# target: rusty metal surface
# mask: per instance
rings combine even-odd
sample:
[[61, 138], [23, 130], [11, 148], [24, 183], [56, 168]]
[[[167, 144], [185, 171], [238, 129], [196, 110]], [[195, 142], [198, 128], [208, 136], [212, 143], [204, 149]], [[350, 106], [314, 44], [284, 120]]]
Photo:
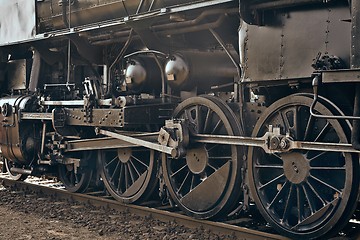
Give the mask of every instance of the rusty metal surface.
[[1, 11], [0, 18], [0, 45], [6, 43], [19, 41], [28, 39], [33, 38], [36, 34], [35, 6], [35, 1], [25, 0], [0, 0]]

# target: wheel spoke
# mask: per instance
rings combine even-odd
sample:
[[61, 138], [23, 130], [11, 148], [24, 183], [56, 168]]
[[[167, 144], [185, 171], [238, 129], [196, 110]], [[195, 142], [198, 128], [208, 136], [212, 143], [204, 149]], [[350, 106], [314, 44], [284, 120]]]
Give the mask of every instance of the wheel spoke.
[[127, 162], [125, 165], [128, 169], [128, 172], [130, 173], [130, 177], [132, 182], [132, 185], [135, 181], [134, 173], [132, 169], [131, 168], [131, 164], [130, 166]]
[[219, 129], [220, 129], [222, 120], [220, 119], [216, 124], [214, 128], [211, 133], [212, 134], [216, 133]]
[[312, 175], [310, 175], [310, 177], [322, 184], [335, 191], [338, 193], [341, 193], [341, 190], [338, 189], [325, 182], [318, 178]]
[[282, 195], [286, 188], [289, 183], [289, 181], [286, 181], [282, 186], [275, 196], [267, 207], [269, 209], [271, 208], [276, 201], [278, 201], [280, 196]]
[[[203, 219], [212, 217], [214, 218], [226, 216], [234, 201], [238, 201], [237, 196], [241, 195], [238, 185], [242, 181], [240, 167], [241, 169], [240, 147], [216, 144], [196, 143], [192, 143], [188, 147], [185, 157], [181, 159], [174, 159], [169, 156], [162, 158], [164, 177], [170, 193], [174, 201], [181, 210], [192, 215]], [[217, 97], [208, 95], [204, 95], [187, 99], [178, 105], [174, 111], [173, 118], [189, 119], [190, 127], [194, 129], [199, 133], [208, 134], [216, 134], [234, 136], [240, 136], [241, 132], [236, 117], [228, 105]]]
[[136, 167], [132, 160], [133, 159], [129, 159], [129, 161], [131, 165], [135, 171], [138, 176], [139, 178], [140, 176], [141, 175], [139, 171]]
[[304, 208], [304, 201], [303, 194], [301, 194], [301, 188], [298, 186], [296, 186], [297, 198], [297, 205], [298, 219], [298, 223], [300, 223], [301, 222], [303, 218]]
[[[101, 177], [107, 190], [115, 199], [125, 203], [131, 203], [145, 200], [152, 196], [152, 193], [157, 183], [155, 170], [158, 168], [153, 166], [157, 164], [154, 160], [155, 151], [143, 148], [138, 149], [128, 148], [120, 148], [113, 150], [100, 150], [101, 162]], [[111, 164], [109, 164], [109, 160], [105, 157], [111, 157]], [[115, 153], [116, 159], [113, 158]], [[118, 163], [114, 163], [115, 159]]]
[[125, 188], [126, 190], [129, 186], [129, 177], [128, 170], [125, 165], [124, 169], [125, 175]]
[[311, 115], [309, 115], [309, 120], [308, 118], [307, 124], [305, 130], [304, 136], [303, 139], [304, 141], [309, 138], [309, 137], [311, 133], [312, 128], [314, 123], [314, 117]]
[[323, 128], [321, 130], [315, 139], [314, 142], [316, 142], [322, 138], [330, 129], [331, 126], [329, 122], [327, 122]]
[[212, 164], [208, 163], [206, 164], [215, 171], [219, 170], [217, 169], [219, 168], [214, 167]]
[[205, 119], [204, 123], [203, 132], [204, 133], [206, 133], [209, 125], [209, 120], [213, 112], [210, 108], [208, 108]]
[[284, 160], [280, 157], [282, 156], [280, 156], [276, 153], [272, 154], [272, 156], [274, 156], [282, 161]]
[[112, 163], [119, 158], [117, 157], [119, 156], [115, 156], [115, 157], [106, 164], [105, 163], [105, 168], [106, 168]]
[[265, 188], [275, 182], [279, 180], [284, 177], [286, 176], [283, 174], [282, 174], [278, 176], [265, 184], [264, 184], [257, 188], [260, 190], [264, 189]]
[[186, 175], [181, 184], [177, 191], [178, 194], [182, 189], [184, 185], [190, 174], [190, 171], [188, 170]]
[[[211, 144], [213, 145], [209, 148], [207, 148], [208, 153], [209, 152], [216, 148], [217, 147], [221, 145], [217, 144]], [[207, 144], [206, 146], [208, 146]]]
[[323, 152], [322, 152], [318, 154], [310, 159], [309, 160], [310, 162], [330, 152], [325, 151]]
[[124, 178], [124, 173], [125, 175], [124, 170], [124, 164], [121, 164], [120, 170], [119, 173], [118, 184], [117, 189], [118, 193], [121, 189], [122, 192], [121, 185], [122, 181]]
[[188, 166], [186, 164], [183, 166], [175, 172], [170, 175], [171, 179], [172, 178], [179, 173]]
[[317, 190], [316, 192], [316, 190], [308, 180], [306, 183], [310, 188], [312, 191], [321, 202], [322, 202], [323, 206], [327, 205], [326, 204], [326, 201], [322, 198], [318, 192]]
[[[359, 165], [358, 159], [350, 154], [346, 154], [311, 150], [295, 150], [279, 154], [266, 154], [262, 149], [249, 147], [248, 159], [249, 185], [254, 201], [266, 220], [276, 229], [293, 239], [301, 238], [305, 239], [323, 237], [339, 231], [341, 227], [353, 214], [351, 208], [356, 208], [359, 191], [358, 173], [354, 168], [358, 169]], [[269, 130], [270, 126], [280, 128], [281, 134], [289, 134], [294, 140], [311, 142], [338, 143], [349, 143], [350, 124], [344, 120], [316, 118], [310, 115], [310, 109], [313, 104], [313, 96], [306, 93], [299, 93], [280, 99], [269, 106], [261, 116], [254, 127], [252, 136], [263, 137]], [[313, 110], [320, 115], [345, 116], [336, 105], [323, 97], [319, 97], [318, 101]]]
[[192, 175], [191, 183], [190, 188], [190, 192], [193, 188], [194, 190], [194, 186], [195, 182], [194, 184], [195, 179], [195, 175], [193, 173]]
[[150, 167], [143, 162], [133, 155], [130, 157], [135, 160], [147, 168], [148, 168]]
[[119, 167], [119, 166], [121, 163], [122, 162], [118, 161], [116, 166], [110, 178], [110, 182], [111, 181], [113, 180], [116, 173]]
[[346, 170], [345, 167], [333, 167], [329, 166], [331, 167], [310, 167], [311, 170]]
[[208, 159], [215, 160], [231, 160], [231, 156], [215, 156], [213, 157], [209, 156]]
[[303, 190], [308, 203], [309, 203], [310, 210], [312, 214], [315, 212], [315, 208], [314, 203], [312, 199], [306, 189], [304, 185], [302, 185], [302, 188]]
[[288, 196], [286, 200], [285, 206], [282, 218], [282, 220], [285, 220], [285, 217], [288, 216], [289, 216], [290, 203], [292, 195], [293, 187], [294, 187], [293, 184], [290, 184]]

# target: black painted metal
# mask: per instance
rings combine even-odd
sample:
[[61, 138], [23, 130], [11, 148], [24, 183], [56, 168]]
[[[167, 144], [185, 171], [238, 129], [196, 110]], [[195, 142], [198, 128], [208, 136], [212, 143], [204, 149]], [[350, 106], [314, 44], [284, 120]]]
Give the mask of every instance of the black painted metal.
[[[22, 37], [12, 36], [0, 39], [0, 91], [2, 97], [0, 130], [2, 155], [9, 159], [8, 163], [17, 163], [12, 169], [18, 173], [49, 173], [52, 165], [60, 165], [60, 176], [70, 191], [84, 191], [89, 184], [93, 169], [96, 182], [100, 180], [99, 168], [108, 191], [121, 202], [139, 202], [158, 192], [154, 190], [163, 173], [158, 168], [154, 151], [144, 147], [154, 146], [154, 138], [132, 138], [132, 145], [113, 139], [104, 139], [101, 134], [110, 133], [124, 137], [145, 131], [156, 132], [173, 116], [190, 122], [190, 128], [193, 132], [210, 134], [216, 143], [196, 143], [190, 133], [190, 145], [180, 151], [185, 154], [184, 158], [163, 157], [162, 165], [167, 187], [175, 201], [187, 214], [200, 218], [217, 218], [244, 208], [247, 198], [242, 204], [242, 190], [248, 195], [247, 182], [253, 186], [251, 192], [264, 216], [282, 231], [294, 238], [319, 237], [340, 228], [356, 206], [359, 181], [357, 165], [344, 153], [345, 174], [337, 153], [322, 153], [329, 156], [327, 165], [314, 170], [307, 152], [303, 149], [282, 154], [283, 164], [266, 173], [267, 164], [259, 167], [249, 164], [250, 179], [243, 161], [256, 162], [261, 150], [250, 149], [253, 156], [246, 160], [243, 148], [222, 143], [215, 135], [242, 136], [248, 137], [253, 128], [262, 134], [268, 130], [258, 129], [278, 121], [271, 111], [288, 113], [279, 124], [283, 132], [286, 128], [299, 145], [303, 146], [296, 134], [321, 135], [316, 129], [310, 132], [305, 124], [309, 107], [309, 95], [285, 97], [295, 92], [306, 93], [311, 91], [311, 80], [323, 78], [325, 85], [314, 84], [315, 99], [310, 110], [316, 127], [321, 128], [323, 122], [334, 126], [331, 133], [324, 131], [325, 141], [334, 148], [336, 140], [349, 140], [351, 131], [345, 120], [358, 120], [360, 99], [359, 75], [360, 63], [360, 2], [343, 0], [335, 1], [313, 0], [184, 0], [152, 0], [122, 1], [118, 0], [36, 1], [17, 0], [3, 7], [0, 19], [1, 34], [18, 33]], [[341, 183], [347, 178], [345, 189], [313, 191], [310, 197], [298, 197], [290, 193], [320, 171], [333, 167], [331, 163], [338, 163], [340, 173], [334, 179]], [[274, 202], [277, 207], [270, 210], [263, 205], [270, 197], [284, 189], [284, 185], [270, 191], [261, 191], [273, 174], [281, 168], [290, 186], [282, 200], [284, 207]], [[83, 172], [91, 160], [78, 157], [86, 150], [100, 150], [99, 165]], [[353, 121], [352, 146], [360, 150], [360, 122]], [[30, 92], [32, 100], [24, 107], [14, 103], [15, 99], [26, 99]], [[29, 34], [25, 37], [13, 28], [30, 23], [24, 32]], [[32, 60], [32, 70], [28, 90], [27, 71]], [[323, 209], [317, 208], [322, 193], [325, 204]], [[296, 210], [290, 201], [295, 199], [302, 203]], [[296, 114], [307, 115], [291, 125]], [[29, 4], [10, 11], [12, 7], [25, 2]], [[301, 212], [298, 225], [294, 216], [296, 211]], [[23, 16], [17, 21], [8, 21], [7, 13], [11, 13], [8, 19]], [[272, 164], [280, 159], [263, 157]], [[315, 211], [309, 213], [302, 209], [304, 205]], [[321, 95], [332, 98], [332, 102], [326, 100]], [[166, 149], [174, 149], [170, 141]], [[26, 67], [15, 63], [26, 62]], [[223, 136], [226, 141], [233, 139]]]
[[[202, 219], [212, 218], [224, 216], [231, 211], [240, 200], [241, 190], [241, 182], [242, 178], [241, 174], [242, 160], [241, 156], [243, 149], [235, 146], [216, 144], [193, 144], [187, 151], [187, 155], [179, 159], [173, 159], [169, 156], [163, 156], [162, 163], [165, 181], [171, 195], [178, 206], [186, 213], [191, 216]], [[240, 135], [240, 130], [237, 121], [233, 114], [226, 104], [222, 103], [219, 99], [208, 96], [201, 96], [188, 99], [179, 105], [174, 114], [174, 118], [186, 118], [190, 123], [190, 130], [199, 133], [234, 135]]]
[[[345, 220], [351, 217], [353, 209], [357, 202], [357, 194], [359, 190], [358, 173], [359, 162], [349, 154], [309, 151], [296, 151], [288, 153], [267, 155], [260, 149], [249, 148], [249, 183], [253, 198], [263, 215], [276, 229], [292, 238], [304, 238], [308, 239], [335, 233], [342, 227]], [[280, 100], [269, 107], [260, 119], [254, 129], [253, 136], [259, 136], [266, 130], [268, 125], [280, 126], [282, 134], [288, 133], [294, 140], [319, 141], [326, 139], [330, 142], [347, 142], [349, 125], [344, 122], [334, 120], [316, 119], [310, 115], [309, 110], [312, 100], [311, 96], [301, 95], [293, 95]], [[319, 114], [330, 115], [337, 112], [327, 100], [322, 100], [315, 109]]]
[[335, 5], [328, 8], [298, 8], [284, 9], [278, 12], [276, 10], [269, 15], [264, 15], [264, 24], [267, 26], [247, 25], [247, 32], [241, 32], [242, 38], [246, 38], [246, 42], [242, 43], [246, 57], [242, 62], [246, 67], [245, 76], [242, 76], [249, 81], [262, 81], [266, 84], [271, 84], [271, 81], [286, 80], [294, 80], [303, 81], [311, 78], [314, 71], [312, 64], [319, 52], [323, 55], [333, 55], [339, 57], [344, 61], [346, 66], [349, 66], [350, 56], [350, 40], [351, 24], [341, 20], [350, 18], [348, 6], [344, 5]]
[[122, 149], [100, 150], [99, 153], [98, 158], [98, 163], [101, 170], [101, 176], [106, 187], [109, 192], [115, 199], [124, 203], [131, 203], [145, 201], [152, 195], [154, 195], [155, 186], [158, 186], [158, 181], [156, 175], [158, 163], [157, 154], [152, 150], [144, 148], [120, 148]]
[[60, 180], [68, 191], [73, 193], [78, 192], [80, 193], [85, 191], [89, 186], [92, 179], [95, 174], [94, 168], [90, 165], [95, 163], [91, 160], [91, 156], [92, 152], [84, 152], [83, 157], [83, 162], [87, 162], [88, 166], [83, 166], [72, 164], [58, 165], [58, 176]]
[[351, 54], [351, 68], [360, 68], [360, 40], [359, 42], [360, 34], [360, 2], [355, 0], [352, 0], [351, 3]]

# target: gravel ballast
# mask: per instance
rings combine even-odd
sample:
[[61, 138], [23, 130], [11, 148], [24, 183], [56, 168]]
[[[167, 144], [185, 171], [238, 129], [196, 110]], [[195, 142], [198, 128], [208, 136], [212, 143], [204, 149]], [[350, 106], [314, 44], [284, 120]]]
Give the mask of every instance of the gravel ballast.
[[221, 239], [237, 239], [231, 235], [218, 235], [210, 231], [199, 228], [192, 229], [179, 225], [175, 222], [163, 222], [147, 217], [142, 217], [126, 212], [119, 212], [75, 202], [66, 202], [54, 200], [50, 198], [31, 193], [17, 192], [0, 187], [0, 239], [8, 240], [19, 239], [110, 239], [128, 240], [133, 239], [154, 239], [159, 240], [182, 239], [208, 239], [212, 240]]

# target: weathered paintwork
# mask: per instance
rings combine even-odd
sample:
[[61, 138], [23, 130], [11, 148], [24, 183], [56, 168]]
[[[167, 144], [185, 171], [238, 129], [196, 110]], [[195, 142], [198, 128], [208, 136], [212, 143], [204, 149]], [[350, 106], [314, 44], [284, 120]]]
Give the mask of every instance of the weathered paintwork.
[[340, 5], [327, 8], [289, 9], [273, 12], [274, 15], [265, 20], [264, 26], [250, 25], [244, 22], [240, 31], [240, 46], [242, 54], [241, 62], [244, 70], [244, 79], [250, 81], [283, 80], [310, 78], [315, 69], [311, 66], [318, 53], [336, 56], [342, 59], [348, 68], [350, 63], [351, 23], [345, 20], [350, 19], [350, 12], [349, 7]]

